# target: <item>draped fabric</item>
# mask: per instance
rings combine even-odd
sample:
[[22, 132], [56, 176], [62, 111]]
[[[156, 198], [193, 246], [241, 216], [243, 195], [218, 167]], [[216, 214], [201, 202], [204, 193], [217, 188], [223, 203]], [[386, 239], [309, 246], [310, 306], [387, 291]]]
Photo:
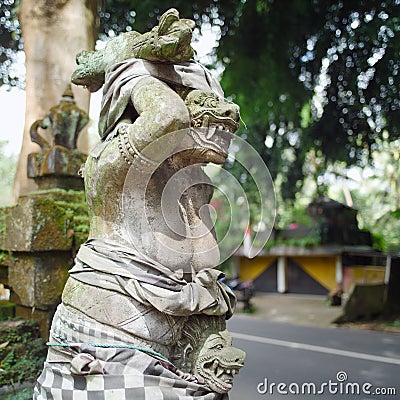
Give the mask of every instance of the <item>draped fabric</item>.
[[114, 65], [107, 71], [106, 75], [99, 121], [99, 135], [104, 140], [113, 130], [129, 103], [132, 90], [135, 86], [142, 78], [150, 76], [157, 78], [164, 82], [215, 93], [219, 97], [223, 98], [224, 94], [219, 83], [205, 67], [194, 61], [178, 63], [155, 62], [133, 58]]
[[160, 264], [136, 252], [132, 249], [111, 241], [96, 239], [91, 239], [79, 249], [75, 266], [70, 271], [71, 277], [84, 283], [130, 296], [142, 304], [151, 305], [160, 312], [175, 316], [188, 316], [194, 314], [203, 313], [209, 315], [226, 315], [227, 320], [232, 316], [236, 302], [236, 298], [230, 288], [218, 280], [224, 275], [218, 270], [213, 268], [200, 270], [195, 276], [192, 282], [186, 282], [183, 278], [181, 272], [175, 272]]
[[[121, 327], [103, 323], [96, 315], [88, 315], [94, 299], [89, 296], [81, 308], [71, 306], [66, 299], [58, 308], [53, 320], [50, 336], [50, 347], [44, 368], [35, 388], [34, 400], [58, 400], [73, 399], [100, 400], [104, 399], [123, 400], [228, 400], [228, 395], [211, 392], [202, 379], [177, 369], [152, 343]], [[70, 271], [71, 279], [87, 289], [97, 288], [105, 293], [111, 293], [124, 299], [130, 298], [132, 302], [184, 322], [187, 316], [198, 313], [232, 316], [236, 298], [229, 288], [218, 280], [222, 275], [217, 269], [206, 269], [197, 273], [192, 282], [185, 282], [180, 271], [174, 272], [132, 249], [108, 240], [90, 239], [78, 252], [75, 265]], [[143, 319], [152, 318], [149, 312]], [[120, 310], [112, 310], [116, 315]]]
[[[50, 342], [58, 344], [70, 344], [70, 347], [51, 347], [48, 358], [34, 390], [34, 400], [188, 400], [228, 400], [228, 394], [221, 395], [210, 391], [201, 379], [177, 370], [171, 363], [156, 355], [151, 355], [138, 349], [112, 347], [112, 345], [126, 345], [124, 338], [109, 331], [106, 326], [100, 325], [77, 312], [60, 305], [54, 318], [50, 338]], [[111, 347], [96, 347], [89, 343], [94, 342], [98, 344], [109, 344]], [[65, 362], [56, 361], [61, 357]]]

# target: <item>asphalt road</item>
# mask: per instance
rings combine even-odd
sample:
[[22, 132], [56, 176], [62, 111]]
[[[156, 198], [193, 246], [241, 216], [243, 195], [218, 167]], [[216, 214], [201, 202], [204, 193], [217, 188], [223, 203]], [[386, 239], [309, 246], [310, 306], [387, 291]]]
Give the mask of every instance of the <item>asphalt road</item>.
[[[309, 399], [400, 399], [400, 335], [336, 328], [305, 327], [273, 322], [268, 322], [245, 316], [235, 316], [228, 323], [228, 328], [233, 337], [233, 345], [246, 351], [247, 355], [245, 366], [235, 378], [234, 386], [230, 393], [230, 400]], [[395, 388], [396, 394], [390, 395], [377, 393], [390, 393]]]

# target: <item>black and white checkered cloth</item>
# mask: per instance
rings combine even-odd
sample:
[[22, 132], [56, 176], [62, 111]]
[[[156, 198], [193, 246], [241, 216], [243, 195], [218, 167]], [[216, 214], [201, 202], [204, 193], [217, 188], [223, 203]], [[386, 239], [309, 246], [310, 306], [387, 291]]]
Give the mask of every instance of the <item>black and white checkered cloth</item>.
[[[154, 352], [154, 344], [111, 324], [103, 323], [82, 306], [82, 311], [77, 310], [79, 304], [74, 306], [66, 303], [59, 306], [53, 320], [50, 336], [50, 347], [43, 371], [38, 380], [33, 396], [33, 400], [203, 400], [228, 400], [228, 395], [211, 392], [201, 378], [180, 371], [165, 358], [165, 348], [164, 355]], [[124, 296], [132, 296], [132, 300], [171, 315], [185, 316], [197, 313], [231, 316], [235, 305], [235, 297], [227, 287], [218, 281], [221, 272], [212, 269], [200, 271], [193, 281], [188, 283], [164, 266], [139, 256], [131, 249], [125, 248], [117, 244], [99, 240], [89, 240], [79, 251], [76, 264], [70, 272], [71, 276], [85, 285], [102, 288], [107, 291]]]
[[[155, 352], [155, 343], [125, 330], [109, 321], [102, 321], [97, 314], [92, 316], [90, 312], [92, 299], [88, 298], [89, 308], [80, 303], [60, 305], [54, 317], [50, 334], [51, 344], [43, 371], [38, 380], [34, 393], [33, 400], [220, 400], [227, 400], [229, 395], [213, 393], [199, 377], [180, 371], [166, 359], [166, 349], [156, 351], [164, 351], [164, 355]], [[138, 255], [135, 251], [115, 243], [101, 240], [90, 240], [81, 247], [74, 267], [70, 272], [72, 278], [89, 287], [97, 287], [111, 293], [130, 298], [135, 301], [163, 313], [181, 318], [197, 313], [231, 316], [235, 305], [235, 297], [228, 287], [219, 282], [220, 272], [213, 269], [200, 271], [191, 282], [187, 282], [181, 277], [162, 265]]]
[[[94, 321], [86, 318], [73, 310], [69, 310], [61, 304], [58, 309], [53, 322], [50, 340], [58, 344], [70, 343], [72, 347], [51, 347], [44, 368], [35, 388], [33, 399], [38, 400], [168, 400], [228, 400], [228, 394], [223, 395], [212, 392], [192, 375], [182, 373], [161, 357], [131, 348], [98, 347], [82, 343], [90, 338], [100, 345], [124, 345], [118, 334], [109, 333]], [[56, 362], [62, 359], [66, 362]]]
[[228, 399], [228, 395], [221, 395], [211, 392], [205, 387], [195, 383], [186, 381], [164, 367], [161, 362], [140, 351], [127, 349], [111, 349], [96, 348], [84, 350], [89, 354], [95, 353], [95, 357], [106, 359], [103, 364], [104, 374], [79, 375], [71, 373], [70, 365], [63, 363], [45, 363], [44, 369], [35, 388], [34, 400], [142, 400], [217, 400]]

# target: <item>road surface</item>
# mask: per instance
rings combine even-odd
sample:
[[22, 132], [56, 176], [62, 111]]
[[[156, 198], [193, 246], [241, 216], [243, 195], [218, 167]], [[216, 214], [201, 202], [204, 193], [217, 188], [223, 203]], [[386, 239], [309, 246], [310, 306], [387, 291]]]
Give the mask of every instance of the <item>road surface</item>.
[[[336, 328], [327, 328], [299, 326], [273, 322], [269, 322], [246, 316], [235, 316], [228, 323], [228, 328], [232, 335], [234, 345], [246, 351], [247, 355], [245, 366], [235, 378], [234, 388], [230, 391], [230, 400], [307, 399], [400, 399], [400, 335]], [[397, 394], [389, 394], [395, 390]]]

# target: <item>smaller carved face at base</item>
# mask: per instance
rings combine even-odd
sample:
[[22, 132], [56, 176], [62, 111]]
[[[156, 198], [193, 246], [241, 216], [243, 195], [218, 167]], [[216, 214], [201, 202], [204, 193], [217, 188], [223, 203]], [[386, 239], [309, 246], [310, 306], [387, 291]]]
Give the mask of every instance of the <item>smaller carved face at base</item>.
[[219, 393], [226, 393], [232, 388], [233, 382], [233, 375], [237, 374], [239, 370], [243, 366], [245, 355], [243, 351], [232, 346], [232, 340], [229, 331], [225, 330], [215, 334], [211, 334], [204, 343], [201, 349], [195, 364], [194, 373], [202, 377], [206, 382], [212, 391]]
[[239, 369], [243, 367], [246, 354], [241, 350], [232, 346], [232, 340], [230, 335], [226, 328], [225, 316], [210, 316], [209, 315], [193, 315], [189, 317], [182, 331], [182, 335], [171, 352], [173, 362], [181, 371], [195, 375], [201, 378], [211, 391], [218, 393], [226, 393], [232, 388], [233, 382], [233, 376], [238, 373]]

